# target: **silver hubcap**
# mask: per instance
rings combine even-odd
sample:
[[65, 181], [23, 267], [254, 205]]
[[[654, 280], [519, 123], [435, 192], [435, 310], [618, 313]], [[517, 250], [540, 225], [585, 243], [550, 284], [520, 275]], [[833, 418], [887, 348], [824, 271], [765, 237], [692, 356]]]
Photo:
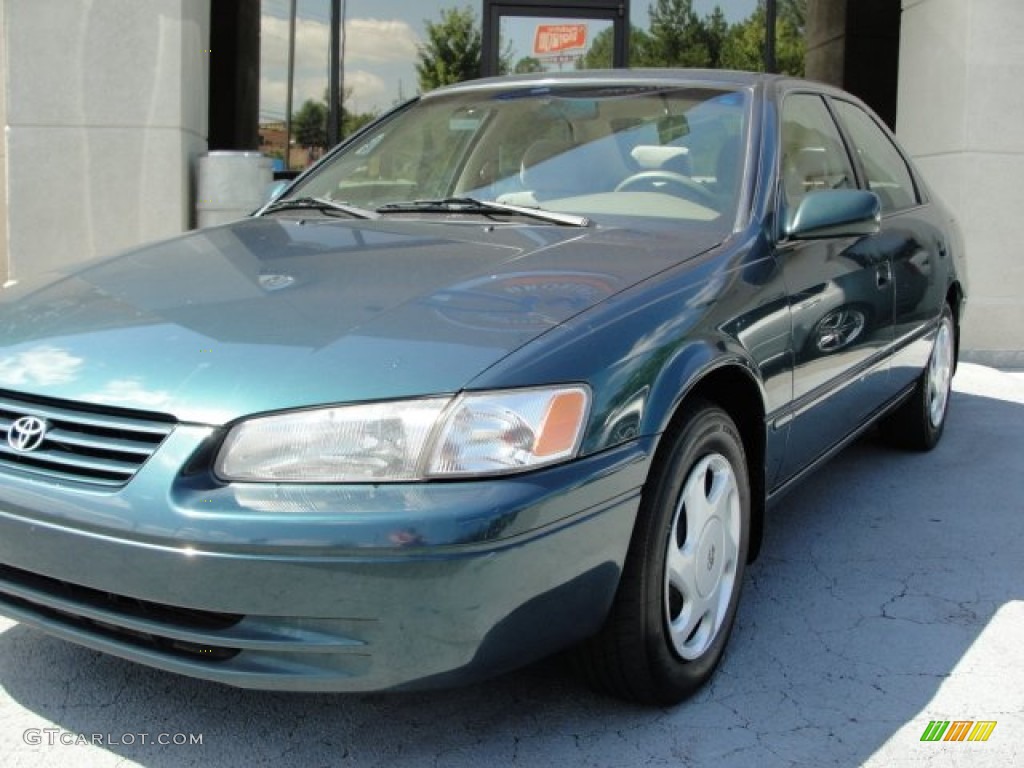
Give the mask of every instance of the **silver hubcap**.
[[712, 454], [699, 461], [687, 477], [673, 518], [667, 550], [664, 591], [665, 614], [668, 631], [676, 653], [683, 659], [694, 660], [705, 652], [716, 636], [725, 618], [736, 579], [740, 531], [740, 500], [735, 473], [729, 461], [721, 454]]
[[927, 404], [931, 426], [935, 428], [939, 427], [944, 419], [950, 390], [953, 368], [953, 336], [952, 325], [949, 320], [943, 320], [939, 327], [928, 369], [927, 380]]

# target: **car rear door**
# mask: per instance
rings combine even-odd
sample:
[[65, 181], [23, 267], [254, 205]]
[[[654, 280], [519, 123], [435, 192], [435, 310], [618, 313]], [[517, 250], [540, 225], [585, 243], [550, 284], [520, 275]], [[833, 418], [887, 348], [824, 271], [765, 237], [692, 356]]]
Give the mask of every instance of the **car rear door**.
[[830, 101], [850, 146], [864, 186], [877, 194], [882, 202], [882, 230], [875, 239], [891, 263], [893, 279], [894, 349], [891, 378], [894, 393], [912, 384], [926, 364], [932, 346], [926, 335], [938, 317], [945, 298], [945, 277], [949, 268], [950, 253], [934, 207], [924, 199], [906, 160], [891, 137], [878, 120], [856, 102], [835, 97]]

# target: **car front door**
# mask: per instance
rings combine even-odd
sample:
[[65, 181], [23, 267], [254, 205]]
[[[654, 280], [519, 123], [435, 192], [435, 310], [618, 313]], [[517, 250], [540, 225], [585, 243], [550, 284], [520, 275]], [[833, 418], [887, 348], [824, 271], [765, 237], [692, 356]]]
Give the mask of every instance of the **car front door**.
[[[887, 355], [894, 339], [892, 265], [888, 250], [874, 237], [833, 237], [779, 242], [779, 254], [789, 295], [792, 326], [793, 402], [785, 420], [792, 420], [780, 481], [794, 475], [849, 435], [886, 399], [889, 370]], [[780, 208], [784, 217], [790, 217], [805, 196], [816, 191], [858, 187], [853, 160], [824, 98], [820, 94], [799, 92], [786, 95], [781, 109]]]

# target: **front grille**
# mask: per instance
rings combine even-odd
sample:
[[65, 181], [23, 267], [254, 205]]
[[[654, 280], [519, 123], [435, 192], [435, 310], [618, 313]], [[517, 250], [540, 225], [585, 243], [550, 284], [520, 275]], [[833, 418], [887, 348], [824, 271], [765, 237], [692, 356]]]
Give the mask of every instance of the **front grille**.
[[[147, 601], [94, 589], [0, 565], [0, 603], [29, 610], [35, 614], [89, 632], [134, 645], [212, 662], [227, 660], [238, 654], [237, 648], [195, 643], [175, 636], [175, 631], [216, 632], [231, 629], [242, 620], [243, 616], [236, 614], [189, 609]], [[96, 617], [97, 612], [110, 617], [108, 622]], [[28, 595], [39, 596], [37, 600], [30, 599]], [[164, 634], [157, 627], [166, 627]]]
[[[73, 481], [113, 488], [121, 487], [128, 482], [174, 428], [174, 420], [166, 416], [119, 409], [99, 407], [70, 402], [0, 392], [0, 469], [14, 470], [58, 482]], [[26, 416], [36, 417], [45, 423], [45, 436], [40, 444], [27, 451], [15, 450], [16, 436], [11, 436], [12, 425], [19, 419]]]

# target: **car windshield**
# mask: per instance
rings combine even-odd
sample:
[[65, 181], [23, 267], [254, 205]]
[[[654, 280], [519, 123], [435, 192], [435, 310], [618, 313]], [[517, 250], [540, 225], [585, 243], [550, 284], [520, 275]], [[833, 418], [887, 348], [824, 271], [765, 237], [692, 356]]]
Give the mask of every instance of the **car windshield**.
[[335, 201], [391, 216], [426, 215], [449, 213], [512, 217], [515, 211], [466, 203], [485, 202], [585, 216], [598, 221], [615, 216], [646, 217], [733, 225], [741, 186], [749, 104], [748, 92], [719, 86], [577, 85], [556, 87], [541, 82], [525, 85], [474, 89], [428, 96], [371, 127], [299, 182], [287, 197]]

